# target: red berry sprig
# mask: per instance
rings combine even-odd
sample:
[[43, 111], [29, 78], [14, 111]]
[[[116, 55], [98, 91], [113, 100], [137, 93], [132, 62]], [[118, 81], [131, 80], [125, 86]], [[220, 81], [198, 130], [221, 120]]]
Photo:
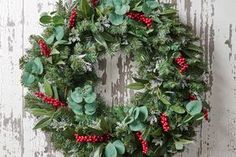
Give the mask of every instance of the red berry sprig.
[[160, 117], [160, 121], [163, 129], [165, 133], [166, 132], [169, 132], [170, 131], [170, 127], [168, 121], [168, 115], [167, 117], [166, 113], [162, 113]]
[[177, 57], [175, 60], [176, 62], [180, 67], [179, 73], [180, 72], [182, 74], [187, 70], [189, 66], [186, 62], [186, 60], [183, 56], [179, 56], [181, 57]]
[[71, 29], [75, 27], [76, 25], [76, 23], [77, 11], [75, 7], [73, 10], [72, 8], [71, 14], [69, 20], [69, 28]]
[[208, 112], [209, 114], [208, 109], [204, 108], [203, 108], [202, 112], [204, 115], [204, 119], [207, 121], [209, 121], [209, 117]]
[[99, 135], [87, 135], [89, 136], [84, 135], [74, 134], [75, 136], [76, 142], [81, 143], [95, 143], [108, 142], [106, 141], [110, 140], [111, 136], [109, 134]]
[[144, 23], [149, 29], [151, 27], [153, 23], [153, 19], [149, 18], [144, 15], [144, 13], [133, 11], [126, 13], [126, 16], [130, 17], [129, 18], [139, 22], [140, 22]]
[[39, 47], [42, 55], [43, 55], [48, 58], [49, 57], [50, 57], [51, 50], [43, 39], [39, 39], [38, 42]]
[[146, 155], [148, 152], [148, 142], [147, 141], [143, 139], [141, 132], [136, 132], [136, 136], [137, 136], [139, 141], [141, 142], [142, 146], [142, 153]]
[[98, 5], [99, 1], [100, 0], [91, 0], [91, 4], [94, 9], [97, 5]]
[[53, 107], [57, 107], [56, 108], [65, 106], [65, 104], [64, 103], [59, 101], [58, 99], [53, 99], [55, 98], [47, 96], [43, 93], [41, 92], [37, 92], [36, 91], [35, 96], [39, 98], [44, 102], [53, 106]]

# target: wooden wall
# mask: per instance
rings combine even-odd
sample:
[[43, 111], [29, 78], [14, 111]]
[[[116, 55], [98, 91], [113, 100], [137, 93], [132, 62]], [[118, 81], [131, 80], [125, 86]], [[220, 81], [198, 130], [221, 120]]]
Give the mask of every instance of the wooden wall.
[[[211, 122], [205, 123], [197, 129], [198, 133], [195, 144], [190, 145], [185, 153], [176, 156], [181, 157], [236, 157], [236, 39], [236, 0], [162, 0], [176, 4], [182, 21], [192, 27], [194, 32], [201, 38], [201, 44], [205, 49], [205, 59], [209, 64], [209, 69], [210, 73], [208, 77], [211, 90], [207, 94], [207, 98], [213, 108], [210, 114]], [[54, 150], [49, 141], [46, 134], [40, 131], [33, 131], [32, 128], [35, 122], [34, 118], [23, 110], [24, 103], [22, 97], [26, 91], [22, 87], [20, 83], [20, 77], [21, 73], [18, 60], [29, 46], [28, 40], [29, 34], [39, 34], [43, 28], [39, 26], [38, 20], [40, 13], [53, 9], [56, 0], [0, 0], [0, 157], [62, 157], [61, 153]], [[128, 97], [133, 94], [132, 91], [127, 91], [124, 87], [130, 80], [134, 67], [131, 62], [130, 58], [121, 54], [118, 54], [112, 57], [101, 58], [97, 65], [97, 69], [98, 75], [102, 77], [102, 82], [97, 90], [102, 92], [107, 103], [112, 104], [118, 104], [127, 101]]]

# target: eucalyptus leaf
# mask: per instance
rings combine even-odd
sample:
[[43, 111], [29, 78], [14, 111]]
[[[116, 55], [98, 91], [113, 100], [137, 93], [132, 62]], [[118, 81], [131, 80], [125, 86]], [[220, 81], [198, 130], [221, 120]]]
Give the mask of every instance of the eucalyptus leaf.
[[125, 152], [125, 147], [123, 142], [119, 140], [117, 140], [113, 142], [113, 144], [115, 147], [118, 153], [118, 154], [123, 155]]
[[55, 34], [57, 41], [59, 41], [63, 39], [64, 35], [64, 28], [62, 26], [58, 26], [54, 28], [55, 30]]
[[115, 13], [111, 13], [109, 16], [109, 21], [114, 25], [119, 25], [123, 23], [124, 21], [124, 16], [123, 15], [119, 15]]
[[199, 100], [192, 100], [194, 101], [190, 101], [186, 106], [186, 108], [189, 114], [193, 116], [194, 116], [200, 113], [202, 109], [202, 102]]
[[108, 143], [108, 144], [105, 148], [105, 157], [117, 157], [117, 152], [116, 148], [112, 143]]
[[22, 83], [26, 86], [30, 86], [35, 80], [36, 79], [35, 76], [29, 73], [24, 71], [22, 77]]
[[141, 131], [145, 129], [145, 125], [139, 121], [137, 120], [135, 121], [134, 121], [131, 123], [129, 125], [131, 131]]
[[93, 103], [96, 99], [96, 93], [90, 93], [92, 94], [88, 94], [84, 99], [86, 103]]

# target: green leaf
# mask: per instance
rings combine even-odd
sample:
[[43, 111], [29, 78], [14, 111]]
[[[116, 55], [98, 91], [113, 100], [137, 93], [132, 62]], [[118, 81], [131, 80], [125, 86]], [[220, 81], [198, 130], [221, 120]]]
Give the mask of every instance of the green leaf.
[[174, 9], [166, 9], [168, 10], [164, 10], [164, 11], [159, 14], [163, 16], [169, 15], [176, 14], [176, 10]]
[[90, 103], [92, 104], [85, 104], [84, 108], [85, 106], [85, 113], [89, 115], [93, 115], [96, 111], [96, 104], [94, 103]]
[[88, 0], [81, 0], [80, 5], [80, 10], [82, 13], [83, 17], [89, 17], [91, 15], [92, 11], [92, 9], [89, 4]]
[[177, 113], [181, 114], [185, 113], [185, 109], [182, 107], [178, 105], [172, 105], [170, 108], [171, 110]]
[[124, 16], [122, 15], [118, 15], [114, 13], [111, 13], [109, 16], [109, 21], [114, 25], [119, 25], [123, 23], [124, 21]]
[[117, 151], [115, 147], [112, 143], [108, 143], [108, 144], [105, 148], [105, 157], [117, 157]]
[[30, 86], [35, 80], [36, 79], [35, 76], [29, 73], [24, 71], [22, 77], [22, 83], [26, 86]]
[[113, 144], [115, 147], [118, 153], [118, 154], [123, 155], [125, 152], [125, 147], [123, 143], [124, 142], [119, 141], [121, 140], [117, 140], [113, 142]]
[[123, 5], [119, 6], [116, 6], [115, 9], [115, 13], [119, 15], [123, 15], [127, 13], [125, 12], [128, 12], [130, 8], [130, 6], [128, 5]]
[[56, 15], [57, 16], [53, 16], [52, 20], [53, 20], [54, 25], [64, 25], [64, 18], [62, 16]]
[[46, 117], [42, 119], [34, 126], [33, 130], [34, 129], [40, 129], [41, 127], [41, 129], [46, 127], [49, 126], [52, 120], [51, 117]]
[[90, 153], [89, 157], [102, 157], [103, 149], [104, 149], [104, 145], [102, 143], [101, 145], [97, 147]]
[[44, 91], [47, 96], [53, 96], [53, 92], [50, 84], [48, 81], [44, 81]]
[[51, 52], [51, 55], [60, 54], [60, 52], [55, 48], [53, 48]]
[[132, 83], [126, 86], [127, 88], [135, 90], [140, 90], [144, 88], [145, 87], [143, 83], [139, 82], [135, 82], [137, 83]]
[[102, 35], [98, 33], [95, 33], [93, 34], [94, 38], [97, 42], [98, 43], [103, 46], [107, 49], [108, 48], [107, 44]]
[[42, 74], [43, 72], [43, 66], [40, 58], [38, 57], [34, 59], [32, 67], [32, 71], [30, 72], [37, 74]]
[[202, 102], [198, 100], [193, 100], [195, 101], [190, 101], [186, 106], [186, 108], [189, 114], [193, 116], [194, 116], [200, 113], [202, 109]]
[[93, 103], [96, 99], [96, 93], [90, 93], [92, 94], [88, 94], [85, 98], [86, 99], [84, 99], [86, 103]]
[[152, 9], [154, 9], [158, 7], [158, 2], [156, 1], [146, 1], [147, 6]]
[[137, 121], [135, 121], [130, 124], [129, 125], [131, 131], [141, 131], [145, 129], [145, 125], [139, 121], [135, 120]]
[[175, 141], [175, 146], [176, 150], [183, 150], [183, 146], [185, 146], [183, 144], [177, 141]]
[[54, 98], [59, 99], [59, 97], [57, 87], [58, 86], [54, 85], [52, 86]]
[[55, 27], [55, 33], [57, 41], [63, 40], [62, 39], [64, 36], [64, 30], [63, 26], [59, 26]]
[[145, 84], [149, 83], [149, 80], [139, 79], [141, 78], [132, 77], [135, 81], [141, 83]]
[[55, 34], [53, 34], [48, 38], [46, 39], [46, 43], [50, 45], [54, 42], [55, 36]]
[[47, 24], [51, 23], [52, 18], [50, 17], [52, 16], [50, 16], [45, 13], [43, 14], [42, 14], [39, 20], [42, 24]]
[[144, 121], [147, 119], [148, 115], [148, 110], [146, 106], [141, 106], [143, 107], [139, 107], [139, 120]]
[[172, 104], [168, 101], [170, 100], [166, 100], [168, 99], [163, 96], [160, 96], [159, 98], [162, 103], [168, 106], [169, 106]]
[[55, 111], [49, 111], [45, 109], [37, 108], [33, 108], [31, 109], [30, 110], [30, 111], [33, 115], [38, 116], [52, 116], [54, 112]]

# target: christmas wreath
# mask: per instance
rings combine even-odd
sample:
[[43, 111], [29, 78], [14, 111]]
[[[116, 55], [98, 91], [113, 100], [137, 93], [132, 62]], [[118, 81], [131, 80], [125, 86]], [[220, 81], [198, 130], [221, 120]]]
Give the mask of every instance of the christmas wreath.
[[[122, 156], [127, 157], [148, 156], [152, 157], [163, 156], [171, 156], [176, 153], [183, 151], [185, 145], [193, 142], [195, 134], [194, 128], [200, 124], [204, 118], [208, 120], [209, 107], [204, 98], [204, 94], [207, 90], [207, 85], [204, 77], [206, 73], [206, 65], [203, 60], [203, 49], [197, 45], [198, 39], [192, 34], [190, 29], [181, 23], [174, 8], [168, 4], [161, 3], [154, 0], [77, 0], [72, 4], [64, 3], [60, 0], [55, 11], [42, 14], [39, 22], [46, 27], [42, 35], [31, 35], [30, 40], [32, 46], [20, 60], [20, 66], [23, 71], [22, 78], [22, 84], [28, 88], [28, 93], [25, 97], [26, 103], [26, 109], [40, 119], [33, 129], [41, 129], [48, 132], [56, 149], [63, 150], [65, 156], [92, 157], [117, 157]], [[111, 106], [107, 105], [96, 91], [96, 85], [99, 81], [94, 66], [101, 55], [112, 55], [120, 50], [130, 56], [137, 67], [136, 73], [133, 77], [134, 83], [128, 84], [127, 88], [136, 90], [135, 94], [130, 100], [128, 104]]]

